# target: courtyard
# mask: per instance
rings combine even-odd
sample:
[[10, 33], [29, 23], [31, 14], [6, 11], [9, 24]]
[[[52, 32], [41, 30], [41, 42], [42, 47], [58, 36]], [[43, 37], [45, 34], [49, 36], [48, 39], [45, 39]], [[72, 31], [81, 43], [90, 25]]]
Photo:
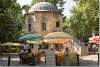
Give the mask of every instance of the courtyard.
[[[16, 54], [3, 54], [1, 55], [0, 56], [0, 65], [3, 66], [8, 66], [8, 56], [12, 56], [11, 57], [10, 61], [11, 59], [10, 63], [10, 66], [33, 66], [28, 64], [23, 64], [19, 63], [19, 59], [20, 60], [18, 55]], [[98, 55], [97, 54], [95, 55], [89, 55], [80, 57], [80, 62], [79, 60], [80, 66], [98, 66]], [[38, 64], [35, 66], [47, 66], [49, 65], [43, 64]], [[91, 57], [92, 57], [92, 58], [91, 59]]]
[[0, 0], [0, 66], [98, 66], [99, 64], [99, 39], [100, 41], [99, 32], [99, 0]]

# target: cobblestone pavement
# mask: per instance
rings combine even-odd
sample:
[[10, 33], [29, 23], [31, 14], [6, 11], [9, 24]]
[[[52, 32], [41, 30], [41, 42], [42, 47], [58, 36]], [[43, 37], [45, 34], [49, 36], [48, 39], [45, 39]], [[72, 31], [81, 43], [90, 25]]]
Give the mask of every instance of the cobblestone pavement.
[[25, 64], [20, 64], [19, 62], [19, 58], [17, 54], [13, 54], [9, 55], [8, 54], [6, 55], [0, 55], [0, 66], [7, 66], [8, 64], [8, 56], [11, 56], [10, 65], [11, 66], [29, 66]]
[[[11, 55], [0, 55], [0, 66], [7, 66], [8, 62], [8, 56], [11, 56], [11, 59], [10, 66], [30, 66], [27, 64], [20, 64], [19, 62], [19, 58], [17, 54], [13, 54]], [[80, 57], [80, 66], [97, 66], [97, 65], [98, 61], [97, 63], [98, 59], [98, 56], [96, 55], [87, 55], [89, 56], [84, 56]], [[37, 64], [37, 66], [48, 66], [44, 64], [40, 65], [42, 64]]]
[[86, 55], [88, 56], [84, 56], [80, 57], [80, 66], [97, 66], [98, 64], [98, 55]]
[[[7, 66], [8, 64], [8, 57], [11, 56], [10, 65], [11, 66], [32, 66], [28, 64], [23, 64], [19, 63], [19, 58], [17, 54], [13, 54], [7, 55], [9, 54], [3, 54], [5, 55], [0, 55], [0, 66]], [[35, 66], [47, 66], [44, 64], [38, 64]]]

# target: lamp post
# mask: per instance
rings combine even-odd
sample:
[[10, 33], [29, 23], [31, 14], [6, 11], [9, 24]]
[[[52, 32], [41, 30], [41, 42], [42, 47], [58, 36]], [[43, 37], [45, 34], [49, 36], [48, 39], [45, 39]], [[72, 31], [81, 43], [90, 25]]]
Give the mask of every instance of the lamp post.
[[10, 60], [11, 56], [8, 56], [8, 66], [10, 66]]

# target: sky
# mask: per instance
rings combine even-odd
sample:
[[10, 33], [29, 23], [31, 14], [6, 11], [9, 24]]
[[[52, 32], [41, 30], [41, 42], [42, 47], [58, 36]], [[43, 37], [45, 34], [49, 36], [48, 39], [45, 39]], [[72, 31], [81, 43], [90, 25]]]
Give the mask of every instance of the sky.
[[[61, 13], [68, 18], [71, 17], [69, 16], [73, 14], [70, 13], [70, 9], [77, 4], [72, 0], [65, 0], [63, 1], [68, 1], [64, 4], [64, 8], [65, 8], [63, 12]], [[26, 5], [31, 5], [32, 0], [17, 0], [17, 1], [21, 6]]]

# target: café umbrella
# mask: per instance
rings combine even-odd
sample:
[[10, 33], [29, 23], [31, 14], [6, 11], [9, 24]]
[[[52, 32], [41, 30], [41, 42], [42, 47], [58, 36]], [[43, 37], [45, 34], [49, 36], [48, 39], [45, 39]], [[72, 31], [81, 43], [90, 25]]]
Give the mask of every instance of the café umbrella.
[[22, 36], [17, 40], [20, 41], [25, 41], [29, 43], [34, 43], [41, 42], [43, 40], [43, 36], [38, 34], [27, 34]]
[[63, 44], [64, 42], [69, 40], [70, 38], [71, 40], [71, 36], [69, 34], [62, 32], [54, 32], [52, 33], [51, 33], [45, 36], [44, 38], [44, 42], [51, 43], [56, 43]]

